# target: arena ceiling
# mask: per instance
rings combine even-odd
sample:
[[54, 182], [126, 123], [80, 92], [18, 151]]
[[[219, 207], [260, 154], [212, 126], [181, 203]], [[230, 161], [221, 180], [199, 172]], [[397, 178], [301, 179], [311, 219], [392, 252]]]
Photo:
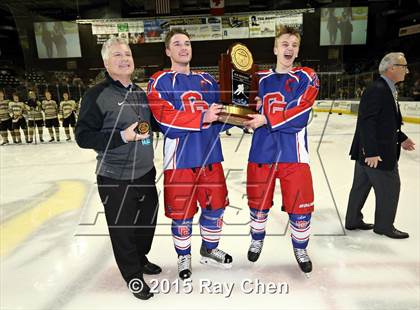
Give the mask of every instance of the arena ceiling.
[[[54, 19], [63, 20], [88, 19], [129, 17], [147, 17], [156, 15], [156, 1], [170, 1], [171, 15], [208, 14], [210, 0], [1, 0], [0, 5], [0, 42], [17, 36], [15, 18], [30, 18], [37, 21]], [[225, 0], [225, 13], [236, 12], [263, 11], [289, 9], [298, 9], [311, 7], [315, 8], [327, 6], [335, 7], [346, 6], [362, 6], [367, 5], [372, 6], [382, 14], [388, 14], [401, 19], [415, 19], [420, 20], [420, 0], [355, 0], [351, 1], [313, 0]]]
[[[153, 15], [156, 6], [156, 2], [170, 2], [171, 10], [171, 15], [175, 14], [193, 12], [203, 12], [209, 10], [210, 0], [2, 0], [0, 6], [3, 11], [17, 11], [21, 13], [28, 11], [36, 15], [42, 15], [46, 16], [57, 15], [66, 15], [73, 18], [80, 16], [84, 18], [83, 13], [92, 9], [101, 10], [111, 9], [107, 11], [117, 10], [120, 17], [130, 17], [125, 15], [141, 15], [148, 16]], [[408, 2], [416, 2], [420, 5], [420, 0], [352, 0], [354, 1], [346, 0], [337, 1], [327, 0], [284, 0], [280, 1], [272, 0], [225, 0], [225, 12], [231, 12], [259, 10], [305, 8], [309, 7], [332, 6], [346, 6], [367, 5], [370, 3], [391, 3], [397, 7], [402, 6]]]

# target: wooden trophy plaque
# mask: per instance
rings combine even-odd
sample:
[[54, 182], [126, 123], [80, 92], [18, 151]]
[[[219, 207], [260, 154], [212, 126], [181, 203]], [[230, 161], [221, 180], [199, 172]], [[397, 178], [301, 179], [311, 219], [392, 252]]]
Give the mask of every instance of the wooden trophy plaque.
[[257, 69], [253, 61], [252, 55], [248, 48], [243, 43], [234, 43], [229, 49], [227, 53], [221, 55], [219, 62], [219, 79], [221, 94], [221, 102], [224, 106], [224, 110], [219, 115], [219, 121], [235, 125], [242, 126], [245, 121], [249, 120], [248, 114], [257, 114], [255, 100], [257, 90], [256, 79], [254, 74]]

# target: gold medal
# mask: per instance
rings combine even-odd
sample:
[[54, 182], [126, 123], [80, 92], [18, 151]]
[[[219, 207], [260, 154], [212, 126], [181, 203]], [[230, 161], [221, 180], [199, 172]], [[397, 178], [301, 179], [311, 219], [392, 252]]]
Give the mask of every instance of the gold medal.
[[253, 58], [251, 53], [248, 48], [244, 45], [240, 43], [234, 45], [231, 49], [231, 57], [233, 66], [238, 70], [243, 71], [247, 71], [251, 69], [253, 64]]
[[137, 130], [139, 134], [144, 134], [148, 133], [150, 129], [150, 124], [149, 126], [148, 122], [144, 121], [140, 121], [137, 126]]

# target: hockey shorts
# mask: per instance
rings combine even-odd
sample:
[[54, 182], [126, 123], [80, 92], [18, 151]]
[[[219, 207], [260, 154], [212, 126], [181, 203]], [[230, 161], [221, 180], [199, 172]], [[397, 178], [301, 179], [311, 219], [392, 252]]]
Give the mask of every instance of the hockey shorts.
[[75, 114], [73, 113], [71, 113], [67, 118], [63, 118], [62, 126], [65, 127], [70, 127], [68, 126], [75, 127], [76, 121]]
[[164, 171], [164, 193], [165, 215], [170, 218], [175, 219], [184, 219], [191, 218], [198, 212], [197, 200], [201, 207], [214, 210], [215, 209], [225, 208], [229, 204], [228, 195], [223, 169], [221, 163], [209, 164], [203, 168], [189, 168], [168, 170]]
[[27, 123], [24, 117], [21, 117], [17, 119], [13, 119], [12, 124], [12, 129], [14, 130], [18, 130], [19, 128], [26, 129], [27, 129]]
[[55, 127], [59, 127], [59, 123], [58, 118], [53, 118], [49, 119], [45, 119], [45, 126], [48, 128]]
[[247, 188], [248, 204], [250, 208], [261, 210], [271, 209], [273, 202], [273, 198], [276, 178], [280, 180], [280, 184], [282, 196], [282, 210], [288, 213], [299, 214], [305, 214], [313, 212], [314, 208], [314, 197], [312, 179], [310, 168], [307, 163], [288, 163], [266, 164], [260, 164], [249, 162], [247, 170]]
[[29, 119], [28, 122], [28, 126], [31, 127], [35, 127], [35, 125], [38, 127], [43, 127], [44, 125], [44, 121], [42, 119], [36, 120]]
[[7, 131], [7, 130], [11, 131], [13, 130], [12, 127], [12, 119], [10, 118], [6, 120], [1, 120], [0, 123], [0, 131]]

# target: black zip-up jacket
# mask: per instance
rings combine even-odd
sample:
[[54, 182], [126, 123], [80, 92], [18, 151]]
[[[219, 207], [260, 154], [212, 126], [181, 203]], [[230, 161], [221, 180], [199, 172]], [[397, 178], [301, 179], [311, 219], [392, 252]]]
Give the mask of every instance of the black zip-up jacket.
[[141, 177], [154, 167], [153, 135], [150, 129], [150, 144], [144, 145], [141, 141], [125, 143], [121, 136], [121, 132], [137, 121], [146, 121], [151, 125], [151, 114], [145, 92], [139, 87], [134, 84], [126, 88], [118, 81], [114, 80], [106, 73], [106, 79], [88, 90], [82, 99], [79, 117], [76, 126], [76, 141], [81, 148], [94, 149], [97, 153], [97, 161], [96, 174], [107, 177], [120, 180], [133, 180]]

